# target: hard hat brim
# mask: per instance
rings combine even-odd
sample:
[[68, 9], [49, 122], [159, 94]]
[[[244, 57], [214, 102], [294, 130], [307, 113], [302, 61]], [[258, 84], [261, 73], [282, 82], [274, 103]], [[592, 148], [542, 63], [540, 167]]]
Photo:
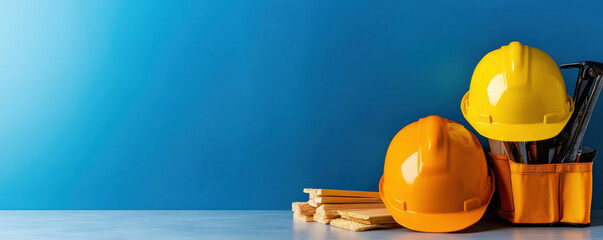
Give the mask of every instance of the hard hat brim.
[[[569, 114], [558, 122], [550, 123], [514, 124], [507, 124], [495, 122], [487, 122], [479, 121], [473, 116], [467, 112], [467, 104], [469, 92], [467, 92], [464, 96], [461, 103], [461, 109], [464, 117], [479, 134], [487, 138], [495, 140], [516, 142], [527, 141], [538, 141], [552, 138], [558, 135], [569, 121], [571, 114]], [[570, 101], [571, 107], [573, 109], [573, 100], [568, 95], [568, 101]]]
[[479, 207], [468, 211], [445, 213], [420, 213], [407, 210], [402, 210], [397, 208], [392, 205], [388, 198], [385, 198], [382, 190], [383, 176], [380, 181], [380, 195], [388, 210], [396, 222], [409, 229], [422, 232], [432, 232], [436, 233], [441, 232], [453, 232], [462, 230], [474, 224], [481, 219], [485, 212], [493, 195], [495, 188], [495, 178], [492, 170], [488, 167], [489, 188], [488, 201], [484, 203]]

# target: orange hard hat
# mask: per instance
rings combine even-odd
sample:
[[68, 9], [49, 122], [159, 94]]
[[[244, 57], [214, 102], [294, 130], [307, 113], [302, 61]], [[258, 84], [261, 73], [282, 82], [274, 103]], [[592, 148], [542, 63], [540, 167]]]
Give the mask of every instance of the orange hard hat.
[[389, 212], [398, 223], [412, 230], [427, 232], [449, 232], [461, 230], [477, 222], [483, 215], [494, 192], [494, 180], [492, 171], [488, 167], [483, 149], [475, 136], [460, 124], [437, 116], [430, 116], [410, 124], [399, 131], [392, 141], [386, 155], [383, 175], [380, 182], [380, 195]]

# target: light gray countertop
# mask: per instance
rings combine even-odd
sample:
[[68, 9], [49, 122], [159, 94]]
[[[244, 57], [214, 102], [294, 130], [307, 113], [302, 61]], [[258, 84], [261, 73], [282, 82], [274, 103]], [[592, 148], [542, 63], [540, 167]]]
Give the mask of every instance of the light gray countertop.
[[436, 234], [414, 232], [403, 228], [367, 231], [368, 232], [353, 232], [313, 222], [307, 223], [292, 220], [292, 212], [284, 210], [274, 211], [253, 210], [231, 211], [220, 210], [216, 211], [0, 211], [0, 239], [213, 239], [343, 239], [347, 240], [366, 239], [527, 239], [531, 240], [542, 239], [594, 239], [603, 238], [603, 211], [592, 211], [591, 227], [578, 228], [574, 227], [512, 227], [495, 219], [489, 215], [468, 229], [456, 233]]

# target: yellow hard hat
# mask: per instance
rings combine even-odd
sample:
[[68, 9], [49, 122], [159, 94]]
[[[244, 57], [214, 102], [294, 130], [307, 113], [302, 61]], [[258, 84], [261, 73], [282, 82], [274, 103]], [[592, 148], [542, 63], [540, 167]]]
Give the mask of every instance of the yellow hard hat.
[[461, 110], [467, 121], [482, 135], [488, 138], [503, 141], [536, 141], [552, 138], [559, 134], [568, 121], [574, 109], [573, 99], [567, 95], [564, 81], [559, 68], [552, 58], [542, 50], [524, 45], [516, 41], [489, 53], [483, 57], [474, 70], [469, 90], [464, 96], [461, 103]]
[[383, 175], [380, 182], [380, 195], [389, 212], [398, 223], [412, 230], [428, 232], [448, 232], [461, 230], [477, 222], [485, 212], [494, 191], [494, 180], [492, 171], [488, 168], [485, 155], [479, 142], [475, 136], [460, 124], [437, 116], [429, 116], [411, 124], [400, 130], [392, 140], [386, 155]]

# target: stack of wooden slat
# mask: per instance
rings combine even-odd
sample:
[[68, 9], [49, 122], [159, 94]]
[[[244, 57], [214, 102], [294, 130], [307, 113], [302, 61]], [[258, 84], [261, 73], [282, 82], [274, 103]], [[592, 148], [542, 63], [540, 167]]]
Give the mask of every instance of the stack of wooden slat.
[[304, 192], [309, 194], [309, 200], [306, 202], [293, 202], [292, 207], [294, 214], [294, 219], [306, 222], [310, 222], [314, 221], [324, 224], [330, 224], [333, 226], [354, 231], [363, 231], [372, 229], [400, 227], [387, 211], [381, 200], [378, 192], [355, 191], [305, 188]]

